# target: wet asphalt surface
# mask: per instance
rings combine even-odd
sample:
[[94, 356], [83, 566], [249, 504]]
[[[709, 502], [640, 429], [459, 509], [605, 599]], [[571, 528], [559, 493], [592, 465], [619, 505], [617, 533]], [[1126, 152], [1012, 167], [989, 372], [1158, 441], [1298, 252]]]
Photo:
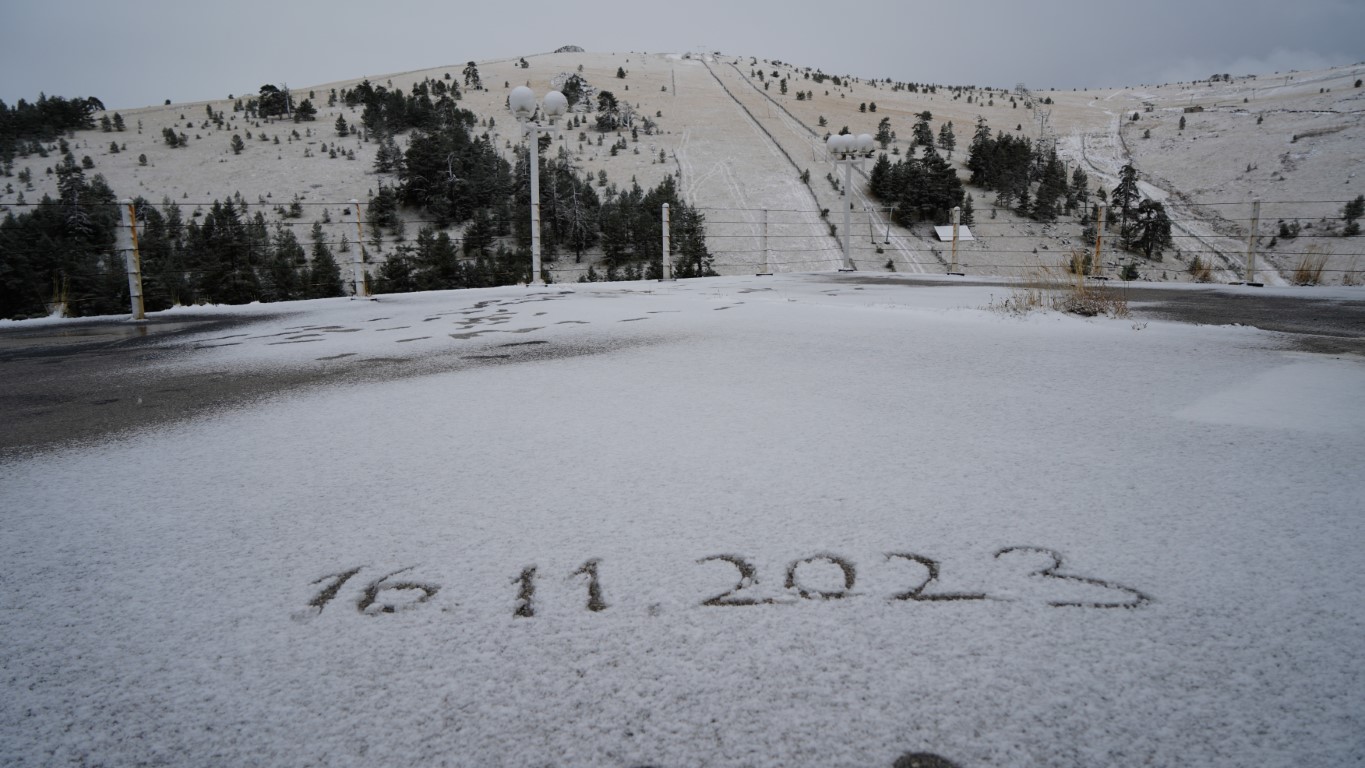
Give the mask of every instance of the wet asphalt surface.
[[145, 425], [190, 418], [211, 409], [239, 405], [275, 391], [308, 383], [303, 376], [261, 377], [224, 371], [213, 374], [139, 373], [148, 366], [180, 354], [182, 346], [162, 347], [162, 343], [197, 332], [223, 330], [247, 324], [239, 318], [225, 316], [184, 319], [156, 318], [137, 324], [122, 318], [95, 318], [56, 325], [0, 329], [0, 458], [93, 439]]
[[1240, 324], [1287, 335], [1285, 345], [1305, 351], [1334, 355], [1352, 354], [1365, 356], [1365, 301], [1347, 301], [1256, 295], [1257, 288], [1247, 287], [1235, 292], [1195, 291], [1137, 287], [1128, 289], [1134, 315], [1195, 324], [1218, 325]]
[[[430, 361], [389, 359], [354, 361], [320, 370], [271, 372], [230, 370], [177, 373], [153, 365], [189, 353], [191, 334], [228, 332], [275, 318], [198, 315], [154, 319], [134, 324], [124, 317], [98, 318], [56, 325], [0, 328], [0, 461], [187, 419], [216, 411], [240, 407], [276, 394], [330, 383], [386, 380], [441, 370]], [[1175, 290], [1121, 283], [1113, 288], [1127, 297], [1134, 320], [1157, 319], [1199, 324], [1252, 326], [1282, 334], [1285, 348], [1332, 355], [1365, 355], [1365, 302], [1260, 295], [1251, 286], [1234, 291]], [[884, 279], [848, 275], [835, 278], [835, 282], [888, 284]], [[908, 286], [958, 285], [949, 281], [915, 281]]]

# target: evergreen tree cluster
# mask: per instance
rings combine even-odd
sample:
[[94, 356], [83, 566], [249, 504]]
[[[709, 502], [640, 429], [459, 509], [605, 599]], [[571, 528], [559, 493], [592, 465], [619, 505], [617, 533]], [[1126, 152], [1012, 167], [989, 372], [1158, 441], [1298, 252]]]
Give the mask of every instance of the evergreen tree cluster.
[[1110, 196], [1111, 208], [1115, 211], [1109, 221], [1111, 228], [1116, 222], [1119, 228], [1122, 247], [1140, 252], [1150, 259], [1161, 261], [1163, 252], [1173, 244], [1171, 223], [1163, 204], [1157, 201], [1142, 198], [1138, 183], [1139, 175], [1137, 169], [1130, 163], [1120, 168], [1119, 181]]
[[93, 315], [117, 311], [120, 290], [126, 307], [127, 285], [122, 260], [114, 256], [113, 251], [120, 214], [114, 193], [100, 174], [88, 181], [82, 168], [69, 152], [56, 168], [58, 199], [45, 194], [40, 204], [17, 216], [8, 212], [0, 223], [0, 317], [15, 318], [46, 315], [50, 305], [64, 302], [72, 315]]
[[601, 211], [601, 245], [607, 270], [604, 278], [608, 280], [659, 277], [657, 272], [662, 256], [662, 223], [660, 215], [663, 203], [670, 206], [670, 249], [676, 277], [713, 276], [712, 259], [706, 247], [704, 215], [681, 199], [674, 178], [669, 176], [653, 189], [646, 192], [635, 182], [629, 190], [619, 192], [613, 187], [608, 187]]
[[455, 109], [455, 102], [462, 98], [457, 83], [429, 78], [413, 85], [412, 93], [405, 95], [401, 89], [390, 90], [382, 86], [376, 86], [366, 80], [354, 88], [343, 90], [342, 99], [348, 107], [362, 107], [362, 123], [372, 133], [393, 135], [411, 129], [436, 130], [448, 118], [445, 114]]
[[894, 205], [893, 218], [897, 223], [905, 226], [926, 219], [938, 224], [947, 223], [951, 209], [963, 205], [965, 193], [956, 171], [935, 149], [932, 143], [926, 146], [923, 156], [918, 158], [911, 156], [891, 163], [886, 153], [880, 154], [870, 174], [870, 192], [876, 199]]
[[313, 224], [310, 249], [306, 252], [291, 227], [280, 222], [271, 227], [260, 210], [248, 216], [246, 202], [239, 198], [213, 202], [208, 211], [185, 220], [178, 205], [165, 198], [159, 208], [142, 199], [136, 200], [145, 305], [150, 312], [178, 304], [207, 303], [239, 304], [254, 301], [278, 301], [339, 296], [344, 293], [339, 267], [319, 221]]
[[[409, 137], [407, 150], [399, 158], [397, 196], [399, 202], [427, 213], [442, 227], [469, 221], [477, 210], [504, 206], [512, 188], [509, 164], [499, 156], [487, 134], [475, 136], [473, 130], [478, 122], [473, 112], [455, 107], [448, 97], [444, 97], [437, 108], [422, 125], [415, 128]], [[380, 148], [392, 155], [398, 151], [389, 138], [389, 146]]]
[[[431, 227], [423, 227], [414, 242], [401, 244], [388, 256], [375, 277], [374, 289], [381, 293], [391, 293], [485, 287], [509, 284], [525, 280], [529, 274], [529, 259], [525, 253], [511, 251], [501, 244], [494, 250], [476, 248], [472, 259], [463, 259], [455, 241], [446, 233]], [[467, 254], [471, 251], [467, 240], [463, 251]]]
[[290, 95], [288, 91], [271, 84], [265, 84], [259, 90], [259, 96], [255, 103], [255, 113], [262, 118], [269, 118], [273, 116], [281, 116], [287, 114], [290, 109]]
[[[272, 229], [260, 210], [248, 217], [246, 202], [239, 198], [214, 202], [208, 211], [192, 215], [187, 223], [178, 205], [165, 198], [159, 207], [142, 198], [135, 199], [144, 302], [148, 312], [199, 302], [233, 304], [340, 296], [345, 292], [340, 269], [319, 221], [313, 224], [310, 249], [305, 250], [291, 227], [278, 222]], [[116, 229], [124, 212], [101, 176], [87, 183], [78, 167], [66, 160], [59, 171], [60, 200], [46, 199], [31, 212], [6, 216], [0, 226], [0, 316], [13, 318], [46, 315], [49, 304], [66, 298], [68, 314], [79, 316], [127, 312], [129, 301], [124, 255], [116, 250]]]
[[[398, 206], [405, 205], [423, 211], [441, 228], [466, 223], [461, 250], [465, 257], [486, 260], [486, 266], [468, 265], [478, 274], [455, 278], [451, 269], [441, 270], [438, 282], [447, 287], [483, 285], [496, 274], [508, 282], [508, 271], [495, 266], [503, 257], [493, 248], [500, 238], [512, 236], [519, 252], [512, 257], [530, 261], [530, 177], [527, 151], [519, 151], [514, 168], [498, 155], [486, 134], [474, 135], [477, 119], [469, 111], [454, 109], [442, 113], [445, 120], [436, 131], [414, 130], [402, 159], [397, 187], [382, 187], [369, 204], [372, 231], [392, 230], [398, 224]], [[580, 175], [563, 149], [553, 158], [543, 157], [549, 137], [543, 137], [538, 148], [542, 257], [552, 263], [561, 253], [572, 252], [578, 262], [586, 251], [602, 247], [609, 275], [628, 274], [629, 267], [659, 262], [661, 249], [660, 206], [670, 203], [675, 261], [687, 262], [680, 276], [710, 274], [710, 256], [706, 249], [703, 216], [681, 200], [671, 176], [648, 193], [636, 184], [622, 193], [613, 186], [605, 188], [605, 200], [598, 194], [592, 175]], [[438, 237], [410, 260], [415, 283], [392, 277], [392, 285], [428, 285], [420, 265], [432, 262], [423, 253], [442, 253]], [[616, 102], [610, 91], [597, 94], [601, 113], [615, 114]]]
[[1004, 207], [1014, 207], [1019, 213], [1041, 221], [1053, 221], [1063, 213], [1069, 213], [1084, 205], [1089, 197], [1088, 176], [1078, 167], [1068, 180], [1065, 167], [1051, 146], [1034, 143], [1027, 138], [1004, 132], [994, 137], [984, 118], [979, 117], [966, 164], [972, 174], [971, 183], [996, 191], [998, 204]]
[[[508, 284], [529, 279], [529, 166], [522, 150], [514, 167], [499, 155], [473, 113], [458, 107], [459, 89], [453, 82], [430, 80], [415, 84], [410, 95], [366, 82], [339, 95], [348, 105], [364, 107], [362, 122], [379, 143], [376, 169], [394, 176], [369, 197], [366, 236], [375, 249], [398, 240], [374, 278], [378, 290], [416, 290]], [[289, 220], [303, 216], [297, 199], [288, 212], [251, 206], [239, 194], [186, 215], [168, 198], [158, 205], [140, 198], [135, 202], [145, 305], [151, 312], [179, 304], [278, 301], [343, 295], [348, 289], [321, 224], [314, 224], [311, 246], [299, 238]], [[127, 312], [128, 295], [124, 255], [115, 244], [122, 208], [101, 176], [89, 181], [63, 141], [64, 160], [56, 169], [61, 195], [0, 221], [0, 317], [45, 315], [52, 304], [66, 301], [69, 315]], [[671, 204], [673, 257], [678, 276], [714, 274], [705, 242], [704, 216], [680, 199], [673, 177], [649, 191], [634, 183], [624, 192], [575, 168], [564, 149], [554, 158], [543, 157], [548, 138], [539, 147], [543, 255], [548, 263], [569, 252], [577, 259], [599, 248], [606, 254], [606, 277], [616, 279], [657, 275], [661, 248], [660, 207]], [[7, 134], [16, 142], [54, 137], [73, 127], [94, 128], [91, 111], [102, 106], [90, 99], [67, 119], [66, 100], [43, 98], [43, 109], [4, 110]], [[285, 113], [288, 93], [269, 85], [250, 107], [266, 117]], [[627, 123], [631, 112], [609, 92], [581, 91], [594, 94], [599, 113]], [[428, 225], [413, 242], [404, 241], [402, 209], [416, 210]], [[168, 146], [182, 147], [188, 138], [170, 127], [161, 136]], [[250, 142], [233, 133], [229, 148], [233, 153], [249, 152]], [[339, 118], [336, 132], [344, 136], [356, 130]], [[400, 131], [410, 132], [402, 150], [393, 136]], [[364, 246], [341, 238], [340, 252]], [[108, 121], [108, 130], [122, 129], [122, 119]], [[462, 225], [459, 235], [442, 231]]]
[[51, 142], [70, 130], [95, 128], [94, 112], [103, 110], [104, 106], [99, 99], [93, 97], [68, 99], [57, 96], [49, 97], [41, 93], [38, 102], [31, 104], [21, 98], [13, 108], [0, 101], [0, 160], [7, 162], [12, 161], [14, 154], [21, 151], [21, 142]]

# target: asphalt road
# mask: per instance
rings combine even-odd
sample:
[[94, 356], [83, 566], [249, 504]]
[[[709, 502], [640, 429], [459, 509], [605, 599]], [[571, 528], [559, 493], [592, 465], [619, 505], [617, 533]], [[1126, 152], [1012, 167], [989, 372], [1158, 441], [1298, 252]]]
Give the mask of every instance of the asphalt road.
[[1155, 287], [1138, 286], [1127, 288], [1134, 315], [1195, 324], [1229, 325], [1240, 324], [1288, 335], [1287, 343], [1299, 349], [1333, 355], [1348, 354], [1365, 355], [1365, 302], [1356, 302], [1291, 297], [1256, 295], [1257, 289], [1250, 287], [1234, 292], [1207, 290], [1174, 290]]
[[[122, 317], [101, 318], [51, 325], [0, 327], [0, 460], [110, 436], [127, 431], [189, 419], [220, 409], [235, 408], [278, 393], [331, 382], [384, 380], [440, 370], [429, 361], [397, 360], [358, 361], [309, 372], [214, 371], [176, 374], [148, 366], [187, 352], [188, 343], [176, 344], [191, 334], [226, 331], [272, 318], [223, 315], [158, 318], [135, 324]], [[1174, 290], [1137, 284], [1117, 284], [1111, 288], [1127, 296], [1134, 319], [1151, 318], [1198, 324], [1245, 325], [1284, 334], [1285, 347], [1332, 355], [1365, 355], [1365, 303], [1257, 294], [1255, 287], [1238, 290]], [[820, 277], [835, 282], [873, 282], [887, 286], [886, 279], [853, 275]], [[908, 288], [959, 284], [949, 281], [914, 280]]]
[[240, 404], [257, 396], [306, 383], [286, 377], [264, 377], [224, 371], [217, 375], [138, 374], [139, 370], [178, 353], [175, 347], [162, 347], [159, 343], [194, 332], [227, 329], [242, 324], [241, 318], [224, 316], [183, 319], [154, 318], [136, 325], [125, 318], [98, 318], [54, 325], [0, 328], [0, 458], [97, 438], [128, 429], [193, 416], [213, 408]]

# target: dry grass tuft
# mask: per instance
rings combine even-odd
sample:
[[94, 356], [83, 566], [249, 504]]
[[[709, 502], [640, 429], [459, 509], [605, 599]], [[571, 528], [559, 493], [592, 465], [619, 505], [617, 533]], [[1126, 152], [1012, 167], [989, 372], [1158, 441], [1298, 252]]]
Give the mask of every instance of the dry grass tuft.
[[1089, 317], [1100, 316], [1115, 318], [1124, 318], [1130, 315], [1126, 298], [1120, 292], [1103, 285], [1096, 286], [1084, 286], [1053, 298], [1053, 308], [1065, 312]]
[[1302, 256], [1294, 271], [1293, 280], [1296, 285], [1316, 285], [1320, 283], [1327, 259], [1327, 255], [1322, 253], [1316, 246], [1310, 246]]
[[1204, 283], [1212, 282], [1213, 278], [1212, 273], [1212, 262], [1204, 262], [1197, 254], [1189, 266], [1188, 270], [1195, 282]]
[[1342, 284], [1348, 286], [1354, 286], [1362, 284], [1365, 280], [1361, 273], [1357, 268], [1355, 258], [1353, 258], [1350, 269], [1344, 271], [1342, 279]]
[[1085, 253], [1073, 252], [1058, 268], [1040, 265], [1030, 272], [1028, 277], [1010, 296], [998, 301], [993, 301], [987, 308], [1007, 314], [1023, 315], [1036, 310], [1052, 310], [1089, 317], [1102, 316], [1114, 318], [1129, 317], [1128, 301], [1122, 293], [1102, 284], [1086, 283], [1072, 272], [1083, 263]]

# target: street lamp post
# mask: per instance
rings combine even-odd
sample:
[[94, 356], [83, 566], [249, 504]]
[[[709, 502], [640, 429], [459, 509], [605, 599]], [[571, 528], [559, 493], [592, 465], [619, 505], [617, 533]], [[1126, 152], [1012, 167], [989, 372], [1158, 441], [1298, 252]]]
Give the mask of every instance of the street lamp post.
[[567, 99], [560, 91], [552, 90], [547, 93], [540, 108], [542, 122], [535, 119], [537, 108], [535, 93], [527, 86], [518, 86], [509, 94], [508, 105], [514, 116], [522, 127], [523, 134], [530, 138], [529, 157], [532, 253], [532, 270], [531, 285], [541, 286], [545, 284], [541, 276], [540, 207], [539, 192], [539, 132], [543, 129], [553, 130], [554, 121], [564, 115], [568, 107]]
[[855, 165], [860, 166], [863, 160], [873, 151], [875, 144], [873, 137], [865, 133], [857, 136], [846, 134], [830, 136], [827, 143], [828, 154], [835, 164], [845, 169], [844, 193], [849, 199], [844, 206], [843, 217], [843, 265], [839, 271], [855, 271], [851, 258], [851, 232], [852, 172]]

